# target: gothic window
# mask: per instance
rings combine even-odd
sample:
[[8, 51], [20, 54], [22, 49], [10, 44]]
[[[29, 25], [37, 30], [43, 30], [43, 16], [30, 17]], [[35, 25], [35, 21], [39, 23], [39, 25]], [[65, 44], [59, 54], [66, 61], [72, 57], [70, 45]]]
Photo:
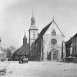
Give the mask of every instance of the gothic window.
[[33, 38], [35, 39], [35, 34], [33, 34]]
[[52, 35], [52, 36], [56, 36], [56, 32], [53, 28]]

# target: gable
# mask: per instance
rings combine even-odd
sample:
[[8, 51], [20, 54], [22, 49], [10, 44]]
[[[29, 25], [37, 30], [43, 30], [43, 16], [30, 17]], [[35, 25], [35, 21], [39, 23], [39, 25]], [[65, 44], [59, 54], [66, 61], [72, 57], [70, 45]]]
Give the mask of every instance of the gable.
[[53, 18], [53, 22], [52, 20], [48, 25], [43, 28], [38, 37], [35, 41], [35, 43], [46, 34], [51, 34], [53, 30], [53, 28], [56, 32], [56, 34], [63, 35], [61, 36], [65, 37], [55, 22]]
[[46, 34], [52, 34], [53, 30], [56, 32], [56, 35], [60, 35], [65, 36], [63, 34], [57, 25], [54, 20], [53, 20], [52, 24], [51, 24], [45, 33]]

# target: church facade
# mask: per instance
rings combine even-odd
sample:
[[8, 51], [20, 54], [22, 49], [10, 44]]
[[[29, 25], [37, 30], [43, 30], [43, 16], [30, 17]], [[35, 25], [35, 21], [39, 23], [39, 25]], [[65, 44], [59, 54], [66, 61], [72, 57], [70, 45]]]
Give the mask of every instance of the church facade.
[[32, 59], [38, 58], [40, 60], [62, 60], [66, 55], [65, 47], [65, 43], [64, 39], [65, 37], [59, 28], [54, 20], [54, 19], [46, 26], [44, 27], [40, 33], [38, 33], [38, 30], [36, 26], [35, 25], [35, 20], [34, 16], [32, 16], [31, 21], [31, 26], [29, 30], [29, 48], [30, 58], [34, 58]]

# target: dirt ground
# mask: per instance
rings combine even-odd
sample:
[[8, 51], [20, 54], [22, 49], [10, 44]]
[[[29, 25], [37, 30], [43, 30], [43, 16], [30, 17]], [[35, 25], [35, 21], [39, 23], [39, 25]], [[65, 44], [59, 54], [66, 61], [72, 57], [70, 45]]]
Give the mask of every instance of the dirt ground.
[[37, 62], [33, 61], [35, 62], [30, 62], [21, 64], [20, 65], [18, 61], [6, 61], [4, 62], [0, 62], [0, 70], [1, 68], [2, 67], [6, 67], [7, 70], [5, 75], [0, 75], [0, 77], [77, 77], [77, 64], [75, 63], [66, 63], [62, 62], [50, 61]]

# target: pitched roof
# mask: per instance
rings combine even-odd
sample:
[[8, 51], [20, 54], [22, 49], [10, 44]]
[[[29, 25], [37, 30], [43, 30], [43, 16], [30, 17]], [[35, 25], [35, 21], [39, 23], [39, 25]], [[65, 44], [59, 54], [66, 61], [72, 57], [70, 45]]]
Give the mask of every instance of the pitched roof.
[[38, 37], [35, 41], [36, 44], [37, 40], [39, 40], [44, 34], [49, 27], [52, 23], [51, 21], [48, 25], [43, 28]]
[[35, 41], [36, 44], [37, 40], [39, 40], [41, 37], [42, 39], [42, 37], [47, 30], [53, 22], [56, 24], [57, 27], [64, 37], [65, 37], [57, 25], [54, 20], [53, 18], [53, 21], [51, 21], [48, 25], [43, 28], [38, 37]]
[[34, 25], [32, 25], [29, 30], [33, 30], [34, 29], [38, 30], [36, 26]]
[[74, 36], [69, 39], [66, 43], [66, 47], [69, 48], [70, 48], [70, 47], [72, 43], [72, 39], [76, 37], [77, 37], [77, 32]]
[[77, 37], [77, 32], [73, 37], [73, 38]]
[[18, 48], [17, 55], [29, 55], [29, 44], [24, 44], [26, 45], [22, 45], [19, 49]]

